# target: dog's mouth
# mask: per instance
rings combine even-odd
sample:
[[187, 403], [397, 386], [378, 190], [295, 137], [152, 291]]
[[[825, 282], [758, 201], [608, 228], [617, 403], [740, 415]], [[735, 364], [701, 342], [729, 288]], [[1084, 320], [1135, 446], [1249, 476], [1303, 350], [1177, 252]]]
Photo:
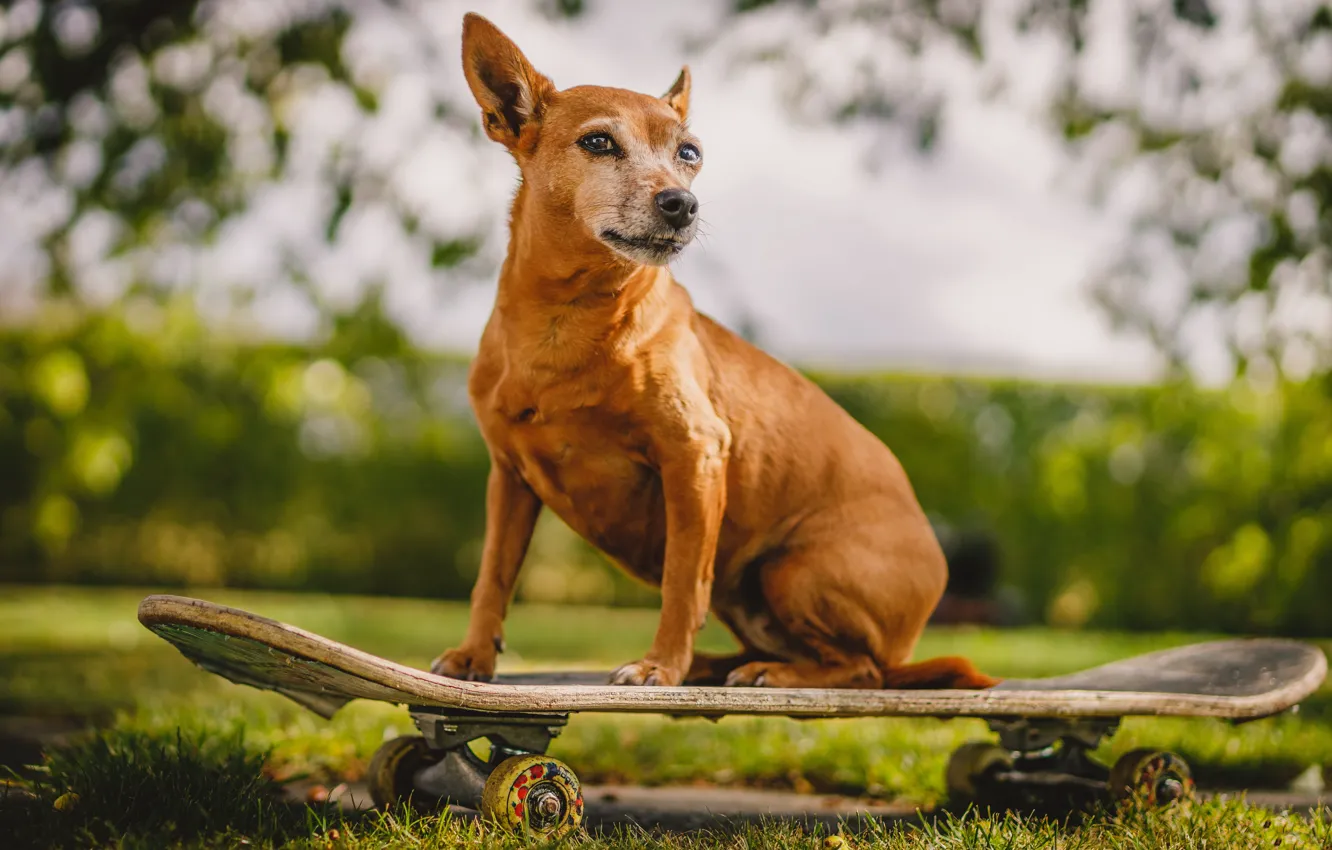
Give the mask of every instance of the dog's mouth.
[[654, 236], [630, 236], [612, 229], [606, 229], [601, 232], [602, 239], [614, 247], [638, 254], [646, 254], [662, 257], [672, 257], [680, 253], [689, 243], [689, 239]]

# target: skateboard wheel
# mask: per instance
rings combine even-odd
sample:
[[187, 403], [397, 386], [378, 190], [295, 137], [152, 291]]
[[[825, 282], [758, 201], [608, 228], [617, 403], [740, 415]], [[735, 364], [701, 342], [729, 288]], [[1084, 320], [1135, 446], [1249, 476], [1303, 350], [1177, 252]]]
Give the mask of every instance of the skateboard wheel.
[[529, 754], [512, 756], [499, 764], [486, 780], [482, 799], [481, 814], [509, 831], [545, 839], [557, 839], [581, 827], [584, 805], [580, 782], [570, 768], [558, 760], [543, 755]]
[[1118, 759], [1112, 769], [1108, 782], [1109, 789], [1114, 797], [1119, 800], [1141, 799], [1149, 806], [1163, 806], [1193, 796], [1194, 784], [1188, 764], [1179, 756], [1173, 753], [1146, 749], [1137, 749], [1126, 753]]
[[439, 757], [432, 751], [423, 737], [418, 735], [408, 735], [394, 738], [381, 745], [372, 756], [366, 778], [371, 798], [375, 805], [382, 808], [396, 805], [417, 795], [413, 782], [414, 775], [420, 770], [438, 761]]
[[979, 795], [982, 781], [987, 774], [1013, 768], [1013, 756], [1005, 749], [990, 742], [970, 742], [959, 747], [950, 757], [946, 771], [946, 787], [951, 798], [976, 799]]

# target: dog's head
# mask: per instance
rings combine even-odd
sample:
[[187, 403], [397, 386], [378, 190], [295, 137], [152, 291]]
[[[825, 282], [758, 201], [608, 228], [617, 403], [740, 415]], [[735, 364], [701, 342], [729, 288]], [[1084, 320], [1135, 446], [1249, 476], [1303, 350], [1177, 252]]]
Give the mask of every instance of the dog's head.
[[590, 237], [617, 254], [640, 264], [665, 265], [693, 239], [697, 229], [698, 201], [689, 189], [702, 164], [702, 147], [686, 126], [690, 87], [688, 67], [684, 68], [670, 90], [660, 98], [615, 88], [580, 86], [558, 92], [549, 79], [535, 70], [515, 44], [486, 19], [471, 13], [464, 17], [462, 57], [465, 76], [481, 110], [486, 136], [504, 145], [515, 156], [532, 202], [549, 217], [576, 222]]

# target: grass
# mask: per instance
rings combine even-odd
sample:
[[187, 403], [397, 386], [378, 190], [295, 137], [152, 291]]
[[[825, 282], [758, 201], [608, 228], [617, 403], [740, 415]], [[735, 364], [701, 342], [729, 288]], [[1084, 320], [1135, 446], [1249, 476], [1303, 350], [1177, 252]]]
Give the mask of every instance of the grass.
[[16, 816], [9, 832], [33, 839], [33, 844], [60, 844], [64, 838], [95, 845], [113, 842], [128, 833], [142, 840], [227, 835], [282, 835], [297, 826], [290, 807], [282, 804], [276, 783], [264, 774], [264, 754], [246, 745], [242, 729], [223, 735], [157, 734], [127, 728], [85, 738], [70, 746], [52, 749], [40, 772], [25, 786], [39, 804]]
[[[0, 835], [25, 833], [39, 846], [158, 846], [166, 837], [190, 845], [232, 847], [243, 837], [262, 846], [325, 847], [330, 829], [338, 830], [337, 846], [504, 846], [472, 821], [394, 813], [346, 819], [317, 809], [292, 809], [276, 802], [273, 783], [303, 776], [326, 782], [358, 779], [379, 742], [412, 729], [405, 711], [392, 706], [354, 703], [326, 722], [276, 695], [232, 685], [196, 669], [137, 623], [134, 608], [147, 591], [118, 589], [8, 588], [0, 596], [0, 717], [72, 718], [104, 730], [56, 753], [30, 781], [35, 796], [22, 805], [0, 803]], [[930, 809], [941, 801], [943, 764], [953, 747], [988, 734], [980, 721], [909, 719], [798, 722], [780, 719], [673, 720], [655, 717], [579, 715], [551, 750], [576, 768], [585, 782], [690, 783], [779, 787], [903, 799]], [[1209, 803], [1190, 806], [1186, 813], [1099, 818], [1077, 830], [1055, 822], [1009, 817], [928, 820], [919, 830], [872, 832], [851, 846], [934, 847], [1219, 846], [1270, 846], [1271, 816], [1240, 804]], [[1130, 719], [1100, 754], [1104, 759], [1143, 744], [1177, 750], [1191, 762], [1203, 787], [1280, 787], [1311, 766], [1332, 765], [1332, 692], [1324, 690], [1306, 702], [1300, 714], [1236, 726], [1209, 720]], [[422, 665], [461, 635], [467, 616], [462, 605], [422, 601], [208, 591], [201, 595], [271, 616], [409, 664]], [[510, 669], [568, 666], [607, 668], [643, 653], [656, 625], [654, 611], [514, 607], [503, 664]], [[1145, 635], [952, 629], [929, 632], [918, 654], [965, 653], [989, 671], [1006, 676], [1050, 675], [1201, 638], [1183, 634]], [[726, 846], [823, 846], [788, 823], [727, 836]], [[694, 834], [648, 837], [626, 834], [602, 836], [586, 846], [716, 846], [719, 837]], [[1332, 846], [1319, 820], [1297, 826], [1301, 846]], [[725, 651], [730, 639], [713, 625], [700, 637], [700, 648]], [[171, 800], [159, 813], [136, 811], [134, 800]], [[63, 813], [53, 808], [54, 800], [73, 791], [80, 805]]]
[[[79, 847], [320, 848], [512, 848], [533, 846], [526, 838], [505, 835], [470, 817], [449, 814], [424, 816], [405, 808], [385, 812], [343, 813], [327, 808], [279, 803], [275, 784], [262, 773], [262, 757], [242, 739], [194, 738], [180, 733], [172, 738], [124, 730], [105, 732], [55, 753], [25, 800], [0, 807], [0, 832], [12, 847]], [[1233, 800], [1189, 803], [1164, 811], [1138, 808], [1099, 812], [1079, 823], [1014, 814], [923, 817], [908, 825], [865, 819], [845, 831], [778, 821], [688, 833], [652, 832], [625, 827], [579, 836], [565, 844], [582, 848], [814, 848], [1028, 848], [1190, 848], [1331, 847], [1332, 829], [1323, 814], [1305, 818], [1277, 815]]]

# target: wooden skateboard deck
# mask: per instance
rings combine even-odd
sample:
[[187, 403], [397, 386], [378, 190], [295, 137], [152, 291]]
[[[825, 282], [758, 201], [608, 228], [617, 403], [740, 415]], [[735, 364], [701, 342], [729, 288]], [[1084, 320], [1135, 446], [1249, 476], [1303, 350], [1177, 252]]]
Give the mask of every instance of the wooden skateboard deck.
[[702, 687], [630, 687], [607, 685], [607, 673], [566, 673], [499, 676], [494, 683], [460, 681], [413, 669], [282, 623], [233, 608], [179, 596], [157, 595], [146, 598], [139, 607], [139, 620], [200, 667], [235, 682], [278, 692], [327, 717], [353, 698], [464, 712], [517, 713], [626, 712], [715, 716], [734, 714], [802, 717], [918, 716], [1004, 718], [1118, 718], [1128, 716], [1178, 716], [1253, 719], [1284, 711], [1316, 690], [1326, 676], [1327, 660], [1318, 648], [1290, 640], [1246, 639], [1214, 641], [1155, 652], [1064, 676], [1009, 680], [990, 690], [846, 690]]

